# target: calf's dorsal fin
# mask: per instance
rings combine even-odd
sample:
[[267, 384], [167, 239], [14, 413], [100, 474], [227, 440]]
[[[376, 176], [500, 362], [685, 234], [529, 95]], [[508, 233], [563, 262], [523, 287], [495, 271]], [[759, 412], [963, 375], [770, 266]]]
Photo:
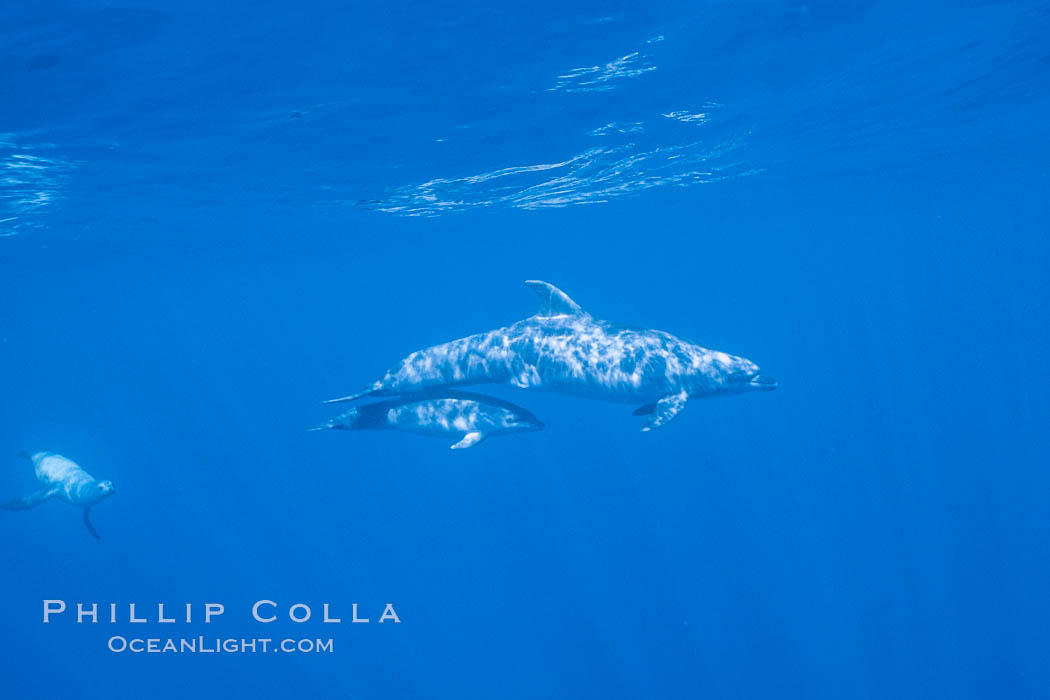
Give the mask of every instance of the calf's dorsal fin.
[[552, 284], [537, 280], [528, 280], [524, 283], [535, 292], [540, 301], [540, 308], [535, 316], [546, 317], [564, 315], [574, 315], [587, 316], [586, 312], [566, 294]]

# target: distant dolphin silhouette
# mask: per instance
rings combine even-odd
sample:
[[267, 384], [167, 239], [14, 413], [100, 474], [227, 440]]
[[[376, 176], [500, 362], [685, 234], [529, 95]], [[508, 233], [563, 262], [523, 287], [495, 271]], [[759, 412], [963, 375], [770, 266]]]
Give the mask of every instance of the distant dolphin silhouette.
[[413, 352], [366, 390], [327, 403], [357, 400], [364, 397], [404, 394], [443, 387], [496, 383], [610, 401], [645, 404], [634, 413], [651, 415], [643, 430], [649, 430], [666, 424], [681, 412], [689, 398], [776, 389], [776, 380], [761, 374], [757, 365], [747, 359], [697, 346], [662, 331], [626, 327], [594, 319], [563, 292], [547, 282], [531, 280], [524, 283], [540, 297], [539, 313], [509, 326]]
[[2, 506], [4, 510], [25, 510], [36, 506], [53, 497], [58, 497], [71, 504], [83, 507], [83, 521], [90, 534], [98, 539], [99, 535], [90, 521], [89, 514], [91, 507], [114, 493], [113, 483], [107, 480], [101, 482], [95, 479], [74, 462], [58, 454], [47, 452], [37, 452], [32, 455], [22, 452], [18, 454], [33, 463], [38, 480], [45, 486], [41, 489], [26, 496], [10, 501]]
[[493, 435], [539, 430], [545, 427], [534, 415], [520, 406], [484, 395], [452, 390], [445, 390], [437, 393], [420, 392], [395, 399], [358, 406], [312, 430], [336, 429], [349, 430], [390, 429], [428, 435], [458, 435], [462, 438], [450, 448], [461, 449], [470, 447]]

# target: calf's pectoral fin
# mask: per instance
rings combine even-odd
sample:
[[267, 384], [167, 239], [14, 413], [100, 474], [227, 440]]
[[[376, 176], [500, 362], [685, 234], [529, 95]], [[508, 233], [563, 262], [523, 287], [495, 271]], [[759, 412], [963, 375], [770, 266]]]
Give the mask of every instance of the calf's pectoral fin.
[[649, 415], [653, 413], [656, 407], [656, 403], [654, 403], [641, 406], [633, 411], [632, 414], [636, 416]]
[[[652, 415], [642, 430], [648, 431], [666, 424], [675, 418], [682, 410], [685, 406], [688, 400], [688, 393], [684, 390], [677, 394], [666, 396], [661, 399], [653, 405]], [[647, 408], [643, 406], [641, 410]]]
[[96, 539], [100, 539], [100, 536], [90, 520], [89, 514], [90, 512], [90, 506], [86, 506], [88, 507], [84, 507], [83, 516], [83, 520], [86, 527], [90, 534]]
[[1, 507], [5, 510], [25, 510], [34, 507], [47, 500], [59, 492], [59, 488], [49, 486], [23, 497], [15, 499], [6, 503]]
[[450, 449], [463, 449], [471, 447], [483, 441], [485, 437], [483, 433], [476, 431], [468, 433], [458, 442], [452, 445]]

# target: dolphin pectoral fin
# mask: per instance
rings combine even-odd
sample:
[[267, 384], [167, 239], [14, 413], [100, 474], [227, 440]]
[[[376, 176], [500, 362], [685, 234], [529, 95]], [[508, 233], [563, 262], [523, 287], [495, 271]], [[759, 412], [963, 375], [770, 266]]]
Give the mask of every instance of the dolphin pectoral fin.
[[59, 492], [59, 487], [47, 487], [20, 498], [15, 499], [6, 503], [1, 507], [5, 510], [24, 510], [32, 508], [47, 500]]
[[684, 390], [677, 394], [666, 396], [659, 400], [654, 406], [653, 414], [642, 429], [644, 431], [648, 431], [662, 426], [674, 419], [682, 410], [685, 406], [688, 400], [688, 393]]
[[531, 387], [538, 386], [542, 383], [538, 373], [534, 367], [523, 368], [518, 374], [513, 376], [509, 379], [509, 383], [516, 388], [527, 389]]
[[546, 317], [564, 315], [587, 315], [576, 302], [563, 292], [549, 283], [537, 280], [526, 280], [524, 284], [535, 292], [540, 301], [540, 309], [535, 316]]
[[90, 520], [89, 516], [90, 510], [90, 505], [84, 508], [83, 516], [83, 520], [86, 527], [90, 534], [96, 539], [100, 539], [100, 536], [94, 527]]
[[643, 415], [649, 415], [653, 413], [656, 407], [656, 403], [654, 403], [641, 406], [633, 411], [632, 415], [640, 416]]
[[475, 431], [467, 433], [460, 441], [452, 445], [450, 449], [463, 449], [471, 447], [483, 441], [485, 437], [483, 433]]

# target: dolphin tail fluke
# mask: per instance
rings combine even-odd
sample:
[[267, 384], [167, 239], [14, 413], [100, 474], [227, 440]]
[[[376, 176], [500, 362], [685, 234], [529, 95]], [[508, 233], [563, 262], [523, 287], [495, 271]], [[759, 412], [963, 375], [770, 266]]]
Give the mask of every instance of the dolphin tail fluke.
[[379, 427], [374, 425], [366, 425], [361, 422], [362, 412], [366, 412], [372, 406], [376, 406], [376, 404], [370, 404], [372, 405], [360, 408], [351, 408], [345, 412], [328, 420], [324, 423], [307, 429], [307, 432], [314, 432], [330, 430], [359, 430], [365, 427]]
[[332, 404], [348, 402], [375, 395], [379, 392], [374, 389], [360, 392], [342, 397], [326, 400], [321, 403], [325, 404]]
[[46, 487], [23, 497], [12, 500], [3, 504], [1, 509], [10, 511], [17, 510], [26, 510], [34, 507], [42, 503], [58, 493], [58, 487]]

